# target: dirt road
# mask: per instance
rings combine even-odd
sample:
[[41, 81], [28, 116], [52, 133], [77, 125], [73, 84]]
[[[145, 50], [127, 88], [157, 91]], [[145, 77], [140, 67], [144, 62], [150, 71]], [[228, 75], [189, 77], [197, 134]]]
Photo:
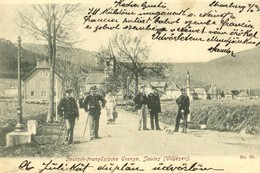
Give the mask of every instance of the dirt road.
[[[84, 128], [86, 120], [86, 113], [81, 109], [80, 116], [80, 120], [76, 124], [74, 141], [81, 141], [73, 145], [77, 148], [71, 156], [144, 156], [146, 155], [151, 156], [178, 155], [188, 155], [221, 156], [225, 155], [234, 156], [238, 156], [242, 154], [247, 155], [260, 155], [260, 136], [245, 135], [233, 133], [211, 131], [207, 130], [188, 130], [187, 134], [180, 133], [168, 134], [164, 131], [137, 131], [137, 115], [131, 112], [127, 112], [123, 110], [118, 110], [119, 114], [119, 118], [117, 119], [116, 124], [110, 125], [106, 125], [106, 113], [103, 109], [100, 121], [100, 135], [101, 139], [90, 141], [88, 141], [88, 130], [83, 141], [82, 138]], [[160, 123], [162, 129], [166, 125]], [[149, 118], [148, 121], [148, 128], [149, 124]]]

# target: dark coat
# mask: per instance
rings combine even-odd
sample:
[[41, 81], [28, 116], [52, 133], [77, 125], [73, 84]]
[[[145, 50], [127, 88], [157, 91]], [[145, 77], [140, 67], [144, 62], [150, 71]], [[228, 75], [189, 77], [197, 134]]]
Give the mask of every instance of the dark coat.
[[65, 97], [61, 99], [58, 106], [58, 112], [59, 116], [64, 117], [66, 119], [74, 118], [74, 119], [78, 117], [79, 117], [79, 113], [78, 108], [76, 101], [73, 97]]
[[135, 109], [141, 109], [142, 105], [146, 105], [147, 103], [147, 95], [146, 97], [145, 93], [143, 93], [139, 92], [134, 98], [133, 100], [136, 106]]
[[[95, 115], [99, 113], [100, 113], [101, 107], [102, 106], [103, 107], [105, 107], [106, 101], [102, 96], [98, 95], [87, 94], [85, 98], [83, 103], [83, 107], [86, 112], [89, 112], [90, 115]], [[100, 100], [102, 104], [103, 105], [100, 106]]]
[[180, 96], [176, 99], [177, 106], [178, 105], [179, 106], [179, 110], [184, 110], [184, 111], [187, 115], [189, 112], [190, 101], [188, 96], [182, 95]]
[[159, 94], [157, 93], [150, 93], [148, 96], [147, 103], [148, 109], [152, 111], [150, 112], [159, 113], [161, 112], [161, 107]]

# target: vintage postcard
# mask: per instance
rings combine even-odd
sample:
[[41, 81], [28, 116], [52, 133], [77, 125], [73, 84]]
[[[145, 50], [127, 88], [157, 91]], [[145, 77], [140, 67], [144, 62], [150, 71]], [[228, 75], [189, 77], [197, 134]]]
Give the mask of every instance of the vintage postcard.
[[41, 0], [18, 0], [8, 1], [0, 0], [0, 157], [1, 173], [22, 172], [34, 173], [73, 172], [109, 173], [132, 172], [143, 172], [147, 173], [164, 172], [254, 173], [260, 172], [260, 38], [260, 0], [150, 0]]

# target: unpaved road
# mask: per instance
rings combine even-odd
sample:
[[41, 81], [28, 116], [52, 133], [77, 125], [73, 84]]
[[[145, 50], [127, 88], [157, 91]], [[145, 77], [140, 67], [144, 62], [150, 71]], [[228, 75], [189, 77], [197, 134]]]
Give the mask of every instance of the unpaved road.
[[[119, 109], [119, 117], [116, 122], [116, 124], [110, 125], [106, 125], [106, 117], [105, 110], [102, 110], [102, 113], [100, 121], [100, 135], [101, 139], [90, 141], [88, 141], [89, 135], [88, 137], [89, 132], [87, 131], [84, 139], [82, 140], [83, 132], [86, 120], [86, 113], [82, 110], [80, 110], [80, 119], [76, 123], [74, 141], [80, 141], [80, 143], [74, 143], [75, 150], [71, 154], [71, 156], [147, 156], [155, 156], [176, 155], [219, 156], [228, 155], [228, 156], [251, 155], [260, 155], [260, 136], [245, 135], [234, 133], [220, 132], [205, 130], [188, 130], [187, 134], [180, 133], [168, 134], [164, 131], [137, 131], [137, 115], [131, 112], [127, 112]], [[166, 125], [160, 123], [162, 129]], [[149, 126], [149, 118], [148, 120], [148, 128]]]

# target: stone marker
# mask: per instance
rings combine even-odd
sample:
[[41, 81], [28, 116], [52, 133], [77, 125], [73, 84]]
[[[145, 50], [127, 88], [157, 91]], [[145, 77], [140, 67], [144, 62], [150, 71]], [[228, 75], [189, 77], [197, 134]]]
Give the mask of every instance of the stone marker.
[[15, 146], [19, 144], [30, 143], [32, 142], [32, 136], [33, 136], [31, 132], [10, 132], [12, 133], [8, 133], [6, 136], [6, 144], [7, 148], [9, 146]]
[[28, 132], [30, 132], [34, 135], [38, 134], [37, 133], [37, 129], [38, 123], [36, 120], [30, 120], [27, 122]]

